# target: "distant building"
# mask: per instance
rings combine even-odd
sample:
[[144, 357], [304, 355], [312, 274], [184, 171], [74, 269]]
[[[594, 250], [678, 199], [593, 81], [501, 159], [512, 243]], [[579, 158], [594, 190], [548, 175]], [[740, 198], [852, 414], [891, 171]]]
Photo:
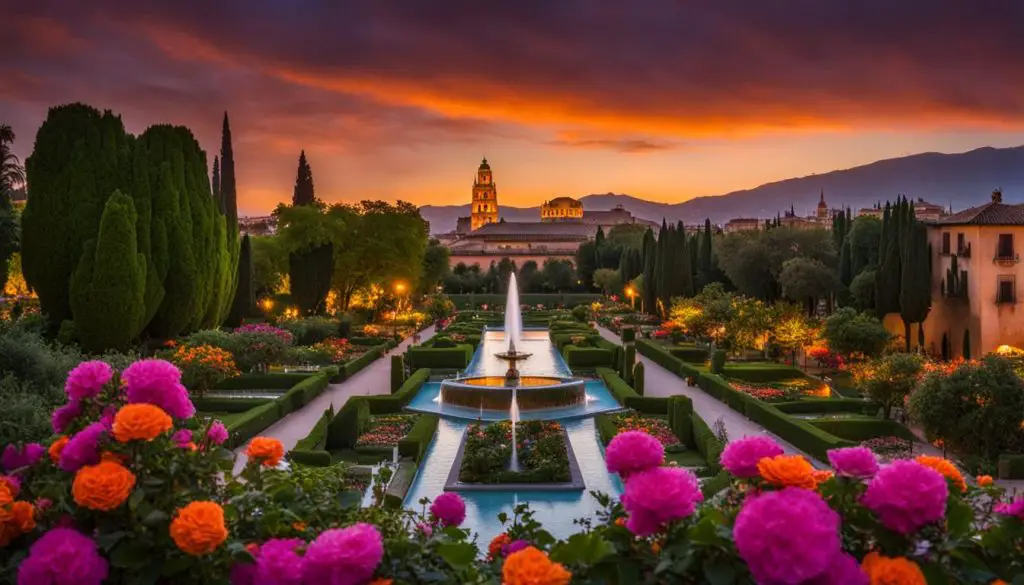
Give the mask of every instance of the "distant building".
[[[928, 202], [919, 197], [913, 204], [916, 219], [928, 222], [936, 222], [950, 215], [949, 210], [944, 206]], [[876, 205], [872, 207], [863, 208], [858, 211], [858, 216], [871, 216], [881, 219], [884, 213], [884, 207], [880, 205]]]
[[472, 189], [471, 218], [471, 228], [474, 232], [485, 225], [498, 222], [498, 206], [496, 185], [493, 181], [492, 172], [487, 161], [484, 157], [477, 171], [475, 182]]
[[274, 215], [269, 216], [249, 217], [242, 217], [238, 219], [239, 231], [242, 234], [247, 234], [253, 236], [266, 236], [276, 234], [278, 221]]
[[728, 221], [722, 230], [726, 233], [731, 233], [756, 230], [760, 229], [763, 220], [756, 218], [735, 218]]
[[541, 221], [545, 222], [575, 220], [581, 220], [584, 216], [583, 204], [578, 200], [568, 197], [557, 197], [557, 198], [544, 202], [541, 207]]
[[[777, 216], [778, 223], [782, 226], [794, 229], [831, 229], [832, 219], [836, 214], [845, 213], [844, 209], [829, 209], [822, 190], [814, 215], [798, 216], [793, 206], [780, 217]], [[734, 218], [725, 224], [723, 231], [729, 233], [759, 229], [774, 219], [763, 220], [756, 218]]]

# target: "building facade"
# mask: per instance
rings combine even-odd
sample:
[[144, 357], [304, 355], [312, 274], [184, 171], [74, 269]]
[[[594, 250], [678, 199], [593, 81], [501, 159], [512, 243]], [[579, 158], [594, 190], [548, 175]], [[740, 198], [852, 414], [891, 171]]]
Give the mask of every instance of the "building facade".
[[498, 206], [496, 185], [493, 180], [492, 171], [487, 161], [484, 157], [478, 169], [472, 191], [471, 226], [472, 231], [478, 230], [485, 225], [498, 222]]
[[541, 222], [573, 220], [581, 220], [584, 216], [583, 204], [578, 200], [568, 197], [559, 197], [542, 203], [541, 210]]

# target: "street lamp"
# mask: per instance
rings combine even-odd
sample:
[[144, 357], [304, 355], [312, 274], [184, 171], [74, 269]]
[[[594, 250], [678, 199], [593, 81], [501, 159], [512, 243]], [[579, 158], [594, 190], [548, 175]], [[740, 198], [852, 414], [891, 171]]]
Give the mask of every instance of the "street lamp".
[[399, 281], [394, 284], [394, 288], [397, 298], [396, 306], [393, 313], [393, 335], [397, 335], [397, 317], [401, 303], [401, 297], [406, 289], [406, 283]]
[[635, 310], [635, 299], [636, 291], [632, 286], [628, 286], [625, 290], [626, 295], [630, 298], [631, 302], [631, 307], [634, 312]]

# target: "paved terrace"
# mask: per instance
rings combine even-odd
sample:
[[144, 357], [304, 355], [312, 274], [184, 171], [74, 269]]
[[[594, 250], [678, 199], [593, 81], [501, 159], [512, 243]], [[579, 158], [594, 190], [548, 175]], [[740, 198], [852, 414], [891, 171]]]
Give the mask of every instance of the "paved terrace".
[[[307, 436], [329, 406], [333, 405], [336, 413], [352, 396], [358, 396], [388, 394], [390, 387], [390, 377], [391, 355], [404, 352], [413, 342], [410, 336], [395, 348], [389, 351], [349, 379], [337, 384], [330, 384], [324, 392], [302, 408], [289, 414], [261, 432], [258, 436], [271, 437], [281, 440], [286, 452], [291, 450], [299, 440]], [[247, 463], [246, 443], [235, 450], [237, 456], [234, 471], [237, 475]], [[435, 331], [433, 325], [419, 332], [422, 342], [433, 336]]]

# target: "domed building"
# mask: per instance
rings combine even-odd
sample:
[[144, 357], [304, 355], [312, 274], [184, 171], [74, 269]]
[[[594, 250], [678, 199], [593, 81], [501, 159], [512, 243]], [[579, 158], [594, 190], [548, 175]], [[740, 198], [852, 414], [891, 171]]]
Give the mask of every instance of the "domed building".
[[583, 204], [578, 200], [568, 197], [558, 197], [548, 201], [544, 202], [541, 207], [541, 221], [546, 222], [566, 220], [578, 220], [582, 219], [584, 215]]

